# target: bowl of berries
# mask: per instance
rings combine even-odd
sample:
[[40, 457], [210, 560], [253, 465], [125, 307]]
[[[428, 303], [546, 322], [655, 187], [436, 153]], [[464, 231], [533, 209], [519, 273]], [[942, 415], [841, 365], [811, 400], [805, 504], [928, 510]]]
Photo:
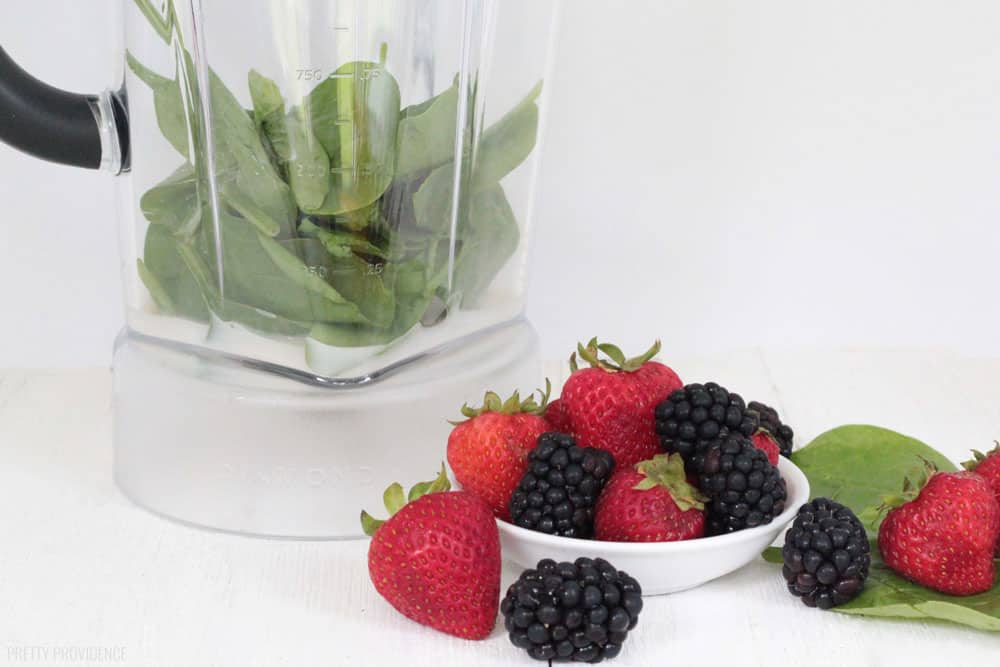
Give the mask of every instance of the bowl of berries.
[[[579, 558], [602, 559], [641, 581], [644, 596], [687, 590], [729, 573], [754, 560], [787, 526], [810, 495], [808, 479], [789, 459], [794, 434], [771, 407], [755, 402], [745, 403], [740, 396], [715, 383], [683, 384], [671, 368], [653, 359], [659, 350], [658, 343], [641, 356], [627, 360], [617, 347], [592, 340], [571, 358], [571, 374], [558, 398], [549, 402], [549, 389], [524, 401], [515, 393], [508, 401], [488, 392], [482, 408], [462, 409], [467, 420], [457, 425], [448, 442], [448, 460], [458, 484], [482, 497], [496, 515], [504, 558], [528, 569], [544, 559], [570, 563]], [[590, 365], [581, 368], [576, 357]]]
[[[677, 454], [660, 454], [649, 461], [611, 473], [594, 506], [593, 532], [581, 532], [577, 538], [543, 532], [500, 520], [498, 524], [504, 558], [528, 568], [544, 558], [570, 562], [580, 557], [605, 559], [643, 583], [643, 595], [666, 594], [690, 589], [734, 571], [749, 563], [771, 544], [795, 517], [799, 507], [809, 500], [809, 484], [803, 473], [789, 460], [782, 457], [775, 468], [784, 486], [784, 499], [774, 501], [773, 507], [782, 511], [772, 516], [762, 515], [761, 523], [727, 531], [706, 508], [712, 503], [684, 478], [682, 463]], [[742, 473], [736, 468], [743, 453], [723, 454], [723, 464], [734, 473], [718, 472], [730, 481], [738, 480]], [[545, 453], [555, 438], [569, 438], [561, 434], [546, 434], [540, 453]], [[567, 450], [566, 460], [572, 461], [572, 450], [558, 449], [553, 455], [559, 460]], [[757, 470], [752, 469], [745, 477], [756, 476]], [[710, 534], [705, 532], [709, 525], [715, 526]], [[773, 489], [780, 488], [772, 477]], [[584, 453], [581, 463], [588, 461]]]

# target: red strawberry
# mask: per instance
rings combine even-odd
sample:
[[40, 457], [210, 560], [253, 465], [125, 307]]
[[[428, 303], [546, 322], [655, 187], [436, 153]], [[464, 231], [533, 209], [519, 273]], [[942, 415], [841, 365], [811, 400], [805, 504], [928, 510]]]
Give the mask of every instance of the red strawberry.
[[554, 431], [572, 435], [572, 426], [565, 408], [565, 405], [562, 400], [557, 399], [550, 402], [544, 414], [546, 420]]
[[941, 473], [929, 466], [927, 473], [929, 477], [922, 489], [906, 480], [903, 497], [885, 498], [886, 505], [895, 506], [888, 513], [879, 530], [878, 545], [885, 563], [901, 575], [921, 585], [952, 595], [969, 595], [987, 591], [993, 586], [995, 573], [993, 554], [1000, 531], [1000, 506], [984, 478], [969, 472]]
[[[1000, 502], [1000, 442], [997, 442], [995, 448], [985, 454], [973, 449], [974, 459], [963, 463], [963, 467], [970, 471], [974, 472], [984, 478], [991, 488], [998, 502]], [[999, 539], [994, 554], [1000, 559], [1000, 541]]]
[[768, 431], [763, 430], [759, 430], [751, 436], [752, 443], [759, 449], [765, 452], [771, 465], [778, 465], [780, 453], [780, 448], [778, 443]]
[[514, 490], [527, 467], [527, 453], [535, 447], [539, 435], [553, 429], [541, 415], [545, 412], [551, 385], [546, 380], [546, 391], [540, 392], [540, 405], [532, 396], [523, 402], [516, 391], [505, 403], [495, 392], [486, 392], [482, 408], [462, 407], [462, 413], [468, 420], [456, 424], [449, 437], [447, 447], [447, 459], [456, 479], [464, 489], [479, 495], [499, 518], [510, 522], [509, 503]]
[[629, 542], [660, 542], [684, 540], [702, 537], [705, 529], [704, 496], [686, 481], [683, 459], [677, 454], [659, 454], [650, 460], [642, 462], [633, 467], [616, 470], [599, 498], [595, 514], [595, 535], [598, 540]]
[[[661, 363], [651, 360], [661, 348], [658, 340], [644, 355], [628, 360], [618, 347], [599, 343], [593, 338], [586, 347], [578, 344], [578, 355], [592, 367], [577, 370], [576, 353], [571, 358], [572, 374], [565, 384], [560, 401], [573, 427], [573, 433], [580, 446], [602, 448], [613, 454], [617, 467], [626, 468], [652, 458], [662, 450], [655, 429], [654, 407], [675, 390], [683, 386], [676, 373]], [[598, 359], [601, 352], [610, 357], [610, 362]]]
[[376, 590], [397, 610], [414, 621], [448, 634], [467, 639], [484, 639], [490, 634], [495, 624], [499, 603], [501, 560], [498, 528], [489, 509], [477, 495], [466, 491], [449, 492], [450, 486], [443, 466], [437, 480], [416, 485], [410, 490], [408, 504], [400, 484], [392, 484], [383, 495], [391, 517], [383, 523], [362, 512], [361, 519], [365, 532], [373, 537], [368, 554], [369, 573]]

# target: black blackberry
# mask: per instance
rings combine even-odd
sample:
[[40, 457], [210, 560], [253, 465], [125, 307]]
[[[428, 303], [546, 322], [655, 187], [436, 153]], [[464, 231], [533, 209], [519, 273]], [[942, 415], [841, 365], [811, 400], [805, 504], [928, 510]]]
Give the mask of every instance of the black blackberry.
[[774, 517], [783, 511], [787, 495], [786, 486], [776, 466], [770, 464], [766, 454], [755, 447], [750, 439], [738, 433], [730, 433], [712, 443], [705, 452], [698, 486], [710, 499], [707, 508], [706, 533], [710, 535], [723, 534], [770, 523]]
[[752, 401], [747, 406], [747, 411], [756, 414], [759, 422], [759, 428], [768, 432], [779, 446], [780, 454], [786, 457], [791, 457], [794, 433], [791, 427], [783, 424], [776, 410], [760, 402]]
[[818, 498], [801, 507], [792, 526], [787, 533], [782, 551], [784, 563], [782, 571], [790, 592], [801, 599], [807, 606], [828, 609], [852, 600], [860, 593], [868, 576], [871, 559], [869, 543], [864, 526], [849, 508], [825, 498]]
[[526, 570], [509, 588], [500, 606], [511, 642], [517, 647], [525, 649], [532, 658], [560, 662], [596, 663], [617, 656], [629, 632], [636, 626], [643, 604], [640, 585], [635, 579], [602, 559], [579, 558], [574, 562], [556, 562], [550, 559], [542, 559], [535, 569]]
[[528, 454], [528, 468], [516, 487], [510, 502], [510, 510], [513, 521], [517, 526], [545, 533], [578, 538], [590, 538], [593, 534], [593, 513], [598, 498], [614, 467], [614, 458], [606, 450], [578, 447], [572, 436], [554, 432], [541, 434], [536, 447]]
[[758, 424], [756, 413], [751, 414], [740, 396], [715, 383], [710, 382], [703, 384], [690, 384], [673, 392], [667, 399], [659, 404], [655, 411], [655, 427], [665, 451], [669, 453], [678, 452], [684, 459], [690, 472], [700, 475], [701, 463], [704, 452], [713, 441], [732, 432], [749, 437], [757, 430]]

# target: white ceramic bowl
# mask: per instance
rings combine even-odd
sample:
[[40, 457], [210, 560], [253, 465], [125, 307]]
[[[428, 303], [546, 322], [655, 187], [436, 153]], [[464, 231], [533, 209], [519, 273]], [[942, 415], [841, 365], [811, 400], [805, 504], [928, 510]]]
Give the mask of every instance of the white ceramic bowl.
[[788, 496], [784, 511], [769, 524], [724, 535], [677, 542], [641, 543], [607, 542], [560, 537], [524, 529], [498, 519], [503, 557], [525, 568], [534, 568], [544, 557], [558, 561], [572, 561], [581, 556], [604, 558], [617, 568], [626, 571], [638, 580], [645, 595], [656, 595], [676, 592], [692, 588], [729, 573], [749, 563], [771, 544], [793, 519], [801, 506], [808, 501], [810, 492], [808, 481], [800, 469], [783, 456], [779, 462], [779, 470], [786, 483]]

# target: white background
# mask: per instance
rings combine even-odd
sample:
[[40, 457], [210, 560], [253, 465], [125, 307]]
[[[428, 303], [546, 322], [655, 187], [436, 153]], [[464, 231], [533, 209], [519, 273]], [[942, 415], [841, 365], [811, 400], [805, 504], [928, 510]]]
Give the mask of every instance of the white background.
[[[996, 38], [1000, 4], [989, 0], [921, 0], [621, 1], [566, 1], [540, 201], [529, 314], [541, 332], [546, 357], [564, 357], [575, 340], [597, 333], [636, 348], [659, 335], [669, 350], [686, 354], [772, 344], [948, 347], [964, 352], [994, 355], [1000, 323], [996, 294], [1000, 276], [1000, 45]], [[0, 367], [105, 366], [122, 317], [112, 178], [37, 162], [0, 147]], [[115, 0], [39, 0], [4, 5], [0, 43], [33, 74], [60, 87], [93, 92], [107, 85], [114, 55], [111, 25]], [[652, 330], [655, 321], [670, 321], [669, 330]]]

